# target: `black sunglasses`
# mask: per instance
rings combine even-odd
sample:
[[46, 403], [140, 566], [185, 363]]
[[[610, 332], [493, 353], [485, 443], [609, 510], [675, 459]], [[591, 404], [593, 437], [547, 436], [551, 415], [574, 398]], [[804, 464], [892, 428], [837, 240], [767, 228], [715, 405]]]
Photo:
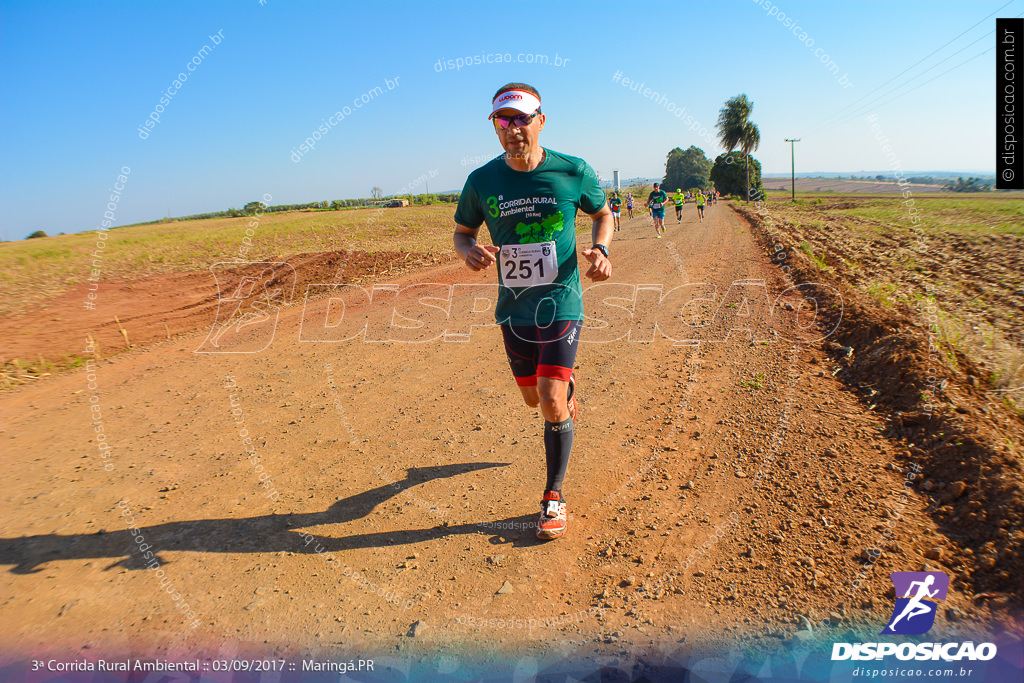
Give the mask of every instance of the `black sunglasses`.
[[495, 116], [493, 120], [503, 129], [508, 129], [511, 124], [518, 128], [523, 128], [529, 125], [536, 116], [541, 113], [539, 109], [532, 114], [520, 114], [513, 116]]

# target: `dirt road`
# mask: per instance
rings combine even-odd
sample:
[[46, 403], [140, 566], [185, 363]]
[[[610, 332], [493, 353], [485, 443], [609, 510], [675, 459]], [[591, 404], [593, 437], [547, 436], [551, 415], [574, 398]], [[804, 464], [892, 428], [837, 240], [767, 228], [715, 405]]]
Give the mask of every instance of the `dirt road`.
[[[964, 594], [952, 556], [916, 491], [924, 477], [900, 470], [882, 419], [837, 378], [808, 305], [768, 260], [743, 220], [721, 203], [699, 224], [690, 204], [680, 226], [670, 214], [667, 236], [657, 240], [646, 216], [627, 221], [612, 246], [614, 280], [586, 294], [589, 316], [578, 358], [580, 412], [567, 484], [570, 532], [557, 542], [539, 543], [532, 534], [544, 476], [540, 415], [521, 404], [494, 328], [471, 328], [492, 318], [470, 284], [495, 283], [456, 265], [419, 269], [394, 282], [400, 293], [378, 287], [370, 303], [353, 287], [283, 308], [266, 350], [257, 336], [232, 348], [254, 353], [197, 353], [207, 329], [0, 394], [4, 521], [0, 549], [0, 636], [9, 651], [79, 653], [311, 653], [358, 649], [394, 654], [511, 651], [562, 656], [670, 651], [743, 638], [751, 648], [840, 627], [874, 632], [891, 611], [889, 572], [934, 567], [952, 575], [951, 590], [933, 634], [972, 629], [981, 618]], [[451, 316], [419, 298], [454, 291]]]

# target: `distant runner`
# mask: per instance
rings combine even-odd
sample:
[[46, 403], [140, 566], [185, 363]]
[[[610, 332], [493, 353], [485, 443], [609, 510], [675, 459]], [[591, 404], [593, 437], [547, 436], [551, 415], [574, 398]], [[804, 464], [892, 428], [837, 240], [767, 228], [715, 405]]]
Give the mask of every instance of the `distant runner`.
[[660, 189], [659, 183], [654, 183], [653, 190], [650, 194], [647, 201], [647, 206], [650, 207], [652, 217], [658, 238], [660, 239], [665, 230], [664, 221], [665, 214], [664, 205], [668, 200], [668, 195]]
[[696, 206], [700, 223], [703, 223], [704, 211], [705, 199], [703, 194], [700, 190], [696, 194]]
[[[608, 280], [613, 270], [607, 253], [615, 227], [596, 173], [583, 160], [540, 147], [538, 140], [546, 122], [538, 90], [524, 83], [508, 83], [495, 93], [490, 118], [505, 153], [469, 174], [455, 212], [454, 248], [472, 271], [482, 271], [497, 265], [499, 285], [495, 316], [501, 329], [512, 373], [527, 406], [540, 409], [545, 421], [543, 440], [548, 473], [535, 534], [544, 540], [562, 537], [567, 527], [566, 503], [561, 491], [573, 443], [576, 412], [574, 365], [584, 315], [576, 246], [575, 218], [579, 209], [591, 216], [593, 245], [580, 253], [591, 265], [585, 275], [596, 282]], [[493, 247], [476, 243], [481, 225], [486, 222]]]
[[629, 219], [633, 219], [634, 216], [633, 211], [633, 198], [631, 194], [627, 194], [626, 199], [628, 215]]
[[677, 219], [677, 224], [681, 223], [682, 212], [685, 199], [680, 189], [677, 188], [676, 192], [672, 196], [673, 201], [674, 201]]
[[612, 213], [614, 221], [614, 229], [619, 232], [620, 228], [620, 212], [622, 201], [617, 192], [613, 192], [612, 196], [608, 201], [608, 205]]

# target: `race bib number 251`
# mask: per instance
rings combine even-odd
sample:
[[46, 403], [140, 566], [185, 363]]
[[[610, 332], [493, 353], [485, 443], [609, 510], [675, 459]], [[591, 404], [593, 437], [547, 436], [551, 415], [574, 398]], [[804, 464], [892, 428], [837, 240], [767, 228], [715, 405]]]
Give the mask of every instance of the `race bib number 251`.
[[555, 241], [540, 243], [502, 246], [500, 254], [500, 265], [503, 284], [507, 287], [526, 287], [553, 283], [558, 273], [558, 262]]

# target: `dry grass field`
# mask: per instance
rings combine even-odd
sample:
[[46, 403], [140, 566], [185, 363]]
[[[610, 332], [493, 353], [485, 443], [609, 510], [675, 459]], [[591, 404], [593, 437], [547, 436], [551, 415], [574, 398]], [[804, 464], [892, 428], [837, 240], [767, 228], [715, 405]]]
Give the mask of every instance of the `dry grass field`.
[[[896, 182], [881, 182], [844, 180], [825, 178], [796, 178], [796, 193], [876, 194], [899, 194], [902, 188]], [[791, 191], [791, 178], [763, 178], [764, 187], [770, 191]], [[913, 184], [909, 186], [915, 194], [944, 192], [941, 186], [931, 185]]]
[[[269, 213], [256, 217], [220, 218], [125, 227], [110, 230], [101, 265], [102, 279], [135, 279], [158, 274], [204, 271], [219, 262], [276, 260], [287, 254], [357, 250], [369, 253], [406, 250], [424, 254], [450, 251], [453, 204], [441, 204], [415, 207]], [[96, 240], [95, 231], [0, 243], [0, 314], [7, 315], [60, 294], [88, 279]], [[244, 243], [247, 229], [251, 229], [251, 247]]]

